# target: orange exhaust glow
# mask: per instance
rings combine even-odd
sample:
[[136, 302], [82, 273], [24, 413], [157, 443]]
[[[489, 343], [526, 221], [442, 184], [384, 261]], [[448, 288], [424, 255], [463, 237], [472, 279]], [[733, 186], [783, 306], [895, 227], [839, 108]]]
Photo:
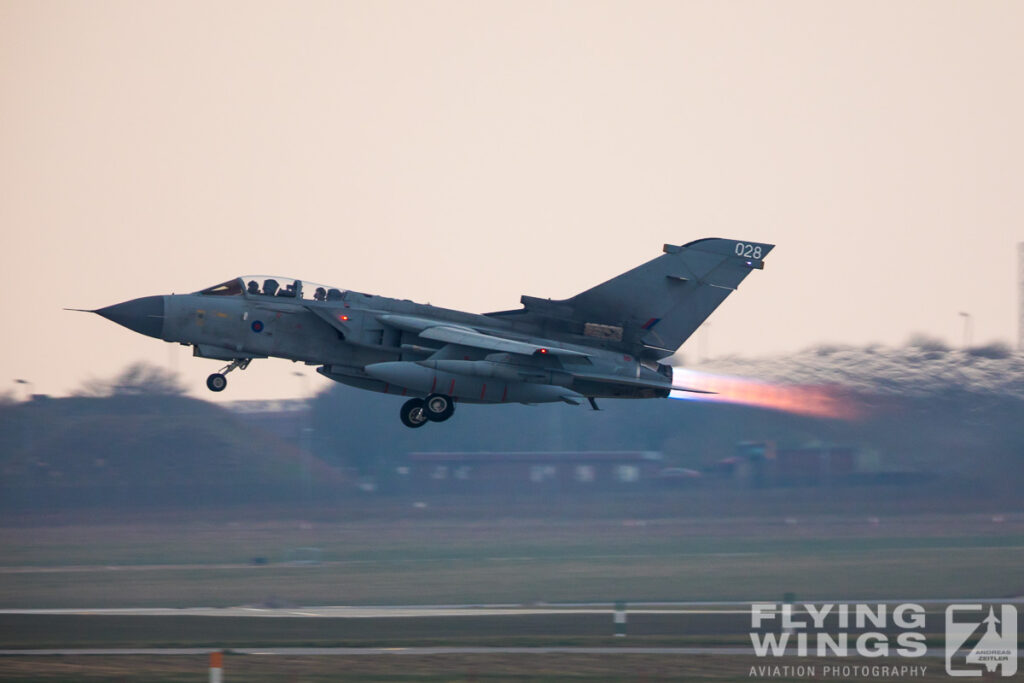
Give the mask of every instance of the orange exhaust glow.
[[670, 398], [695, 401], [737, 404], [776, 410], [802, 415], [850, 420], [859, 418], [862, 412], [857, 404], [836, 387], [817, 386], [781, 385], [739, 377], [712, 374], [683, 368], [673, 368], [673, 385], [713, 392], [713, 394], [698, 394], [679, 391], [671, 391]]

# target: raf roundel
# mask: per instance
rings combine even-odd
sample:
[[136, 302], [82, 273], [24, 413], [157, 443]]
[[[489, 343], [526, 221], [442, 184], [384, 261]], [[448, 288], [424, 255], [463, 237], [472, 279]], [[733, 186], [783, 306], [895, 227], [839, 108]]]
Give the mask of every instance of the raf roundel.
[[253, 332], [258, 333], [262, 332], [264, 328], [263, 321], [256, 320], [251, 323], [251, 328]]

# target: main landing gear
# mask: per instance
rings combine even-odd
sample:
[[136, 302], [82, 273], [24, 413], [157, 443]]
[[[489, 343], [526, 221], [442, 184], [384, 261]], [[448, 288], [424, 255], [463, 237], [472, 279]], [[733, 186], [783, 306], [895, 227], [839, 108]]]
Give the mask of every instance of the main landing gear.
[[400, 418], [405, 427], [416, 428], [423, 426], [429, 421], [442, 422], [448, 419], [453, 415], [455, 407], [453, 399], [449, 396], [441, 394], [432, 394], [425, 399], [414, 398], [406, 402], [402, 407], [400, 413]]
[[220, 372], [209, 375], [206, 381], [207, 388], [214, 392], [219, 392], [224, 390], [227, 385], [227, 380], [226, 375], [236, 369], [245, 370], [252, 359], [236, 359], [226, 366]]

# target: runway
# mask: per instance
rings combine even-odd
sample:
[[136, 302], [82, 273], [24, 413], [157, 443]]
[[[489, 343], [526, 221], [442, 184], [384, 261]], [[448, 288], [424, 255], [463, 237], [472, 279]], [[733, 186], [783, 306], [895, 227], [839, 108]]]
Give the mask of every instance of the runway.
[[[291, 647], [269, 648], [230, 648], [229, 653], [259, 656], [348, 656], [512, 654], [535, 655], [549, 654], [618, 655], [636, 654], [651, 655], [716, 655], [757, 656], [755, 649], [746, 647], [570, 647], [539, 647], [333, 647], [315, 648]], [[63, 649], [34, 649], [0, 650], [0, 656], [136, 656], [199, 655], [225, 651], [217, 648], [137, 648]], [[941, 658], [945, 656], [944, 650], [930, 647], [923, 656]], [[1024, 657], [1024, 652], [1020, 652], [1017, 657]]]
[[[307, 618], [390, 618], [486, 616], [494, 616], [610, 614], [615, 608], [610, 604], [603, 607], [547, 606], [526, 607], [522, 606], [466, 606], [321, 606], [294, 608], [273, 608], [242, 606], [221, 608], [209, 607], [174, 608], [116, 608], [0, 609], [0, 615], [150, 616], [235, 617], [276, 618], [298, 617]], [[749, 614], [749, 609], [679, 608], [667, 606], [663, 608], [629, 608], [629, 614]]]
[[[153, 607], [86, 609], [0, 609], [0, 656], [49, 656], [100, 655], [119, 656], [198, 655], [218, 651], [257, 656], [479, 655], [581, 655], [756, 656], [751, 640], [750, 603], [675, 602], [627, 604], [627, 637], [613, 640], [613, 603], [512, 605], [508, 604], [466, 605], [312, 606], [271, 608], [254, 606], [169, 608]], [[946, 601], [921, 601], [932, 633], [941, 632]], [[944, 658], [944, 650], [932, 648], [923, 656]], [[848, 628], [836, 626], [831, 614], [828, 627], [839, 632]], [[895, 633], [891, 627], [878, 627], [891, 636]], [[794, 613], [804, 611], [798, 602]]]
[[[533, 605], [502, 603], [481, 604], [328, 606], [274, 607], [247, 605], [224, 607], [199, 606], [180, 608], [158, 607], [84, 608], [0, 609], [0, 615], [64, 615], [143, 616], [246, 617], [279, 618], [284, 617], [318, 618], [386, 618], [541, 615], [572, 614], [608, 614], [615, 610], [615, 603], [540, 603]], [[650, 614], [707, 615], [749, 615], [753, 604], [782, 604], [778, 602], [739, 602], [675, 601], [671, 602], [632, 602], [625, 605], [630, 615]], [[998, 603], [1005, 604], [1024, 604], [1024, 597], [995, 599], [983, 598], [872, 600], [859, 601], [850, 599], [799, 601], [793, 604], [793, 612], [802, 612], [804, 603], [818, 605], [862, 602], [876, 605], [919, 604], [929, 612], [939, 612], [948, 604]], [[766, 613], [778, 613], [779, 610], [762, 610]]]

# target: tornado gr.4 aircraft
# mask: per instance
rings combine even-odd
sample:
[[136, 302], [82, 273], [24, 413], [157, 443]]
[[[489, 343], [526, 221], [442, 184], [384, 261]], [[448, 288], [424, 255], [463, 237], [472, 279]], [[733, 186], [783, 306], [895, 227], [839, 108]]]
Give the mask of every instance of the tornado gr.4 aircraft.
[[671, 390], [694, 391], [672, 385], [672, 367], [663, 363], [739, 285], [752, 269], [761, 269], [773, 245], [708, 237], [681, 246], [665, 245], [661, 256], [563, 301], [521, 296], [522, 309], [476, 314], [350, 291], [289, 278], [261, 276], [239, 277], [192, 294], [145, 297], [91, 311], [139, 333], [193, 347], [193, 355], [229, 363], [207, 379], [207, 388], [218, 393], [227, 386], [226, 373], [247, 368], [253, 359], [279, 357], [318, 366], [317, 371], [328, 378], [358, 388], [409, 397], [400, 410], [401, 421], [409, 428], [450, 419], [457, 403], [588, 403], [597, 410], [596, 398], [655, 398], [668, 396]]

